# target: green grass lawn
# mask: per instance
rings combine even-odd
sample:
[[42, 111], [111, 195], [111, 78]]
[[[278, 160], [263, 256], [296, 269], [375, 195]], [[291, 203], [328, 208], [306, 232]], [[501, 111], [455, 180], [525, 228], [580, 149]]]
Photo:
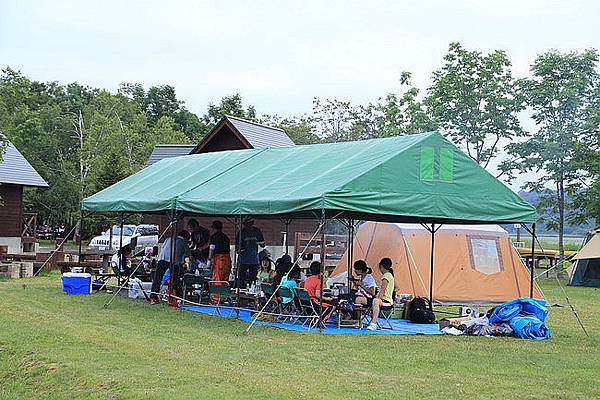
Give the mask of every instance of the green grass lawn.
[[[447, 399], [550, 399], [577, 399], [600, 398], [600, 290], [585, 288], [565, 288], [590, 332], [586, 339], [568, 307], [551, 308], [548, 322], [553, 334], [552, 340], [539, 342], [507, 338], [425, 336], [347, 336], [292, 332], [257, 326], [248, 335], [242, 332], [247, 325], [238, 321], [192, 313], [118, 298], [108, 310], [102, 307], [109, 295], [67, 296], [61, 292], [59, 276], [55, 275], [25, 280], [0, 280], [0, 399], [147, 399], [151, 398], [214, 399], [268, 398], [289, 399], [385, 399], [408, 398]], [[566, 305], [556, 281], [548, 281], [541, 284], [549, 302]]]

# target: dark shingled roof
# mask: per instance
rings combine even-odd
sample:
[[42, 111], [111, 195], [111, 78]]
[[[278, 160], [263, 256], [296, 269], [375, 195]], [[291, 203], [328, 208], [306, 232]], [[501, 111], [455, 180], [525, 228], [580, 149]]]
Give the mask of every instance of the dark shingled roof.
[[282, 129], [272, 127], [230, 116], [225, 117], [252, 146], [254, 148], [273, 148], [294, 146], [294, 143]]
[[10, 143], [7, 143], [0, 164], [0, 184], [13, 184], [26, 186], [43, 187], [49, 187], [46, 182], [38, 173], [18, 150], [15, 146]]
[[177, 144], [157, 144], [154, 148], [145, 166], [153, 165], [152, 164], [165, 158], [175, 157], [188, 155], [195, 147], [197, 145]]
[[[251, 148], [277, 148], [294, 146], [295, 144], [282, 129], [271, 127], [250, 121], [231, 116], [224, 116], [222, 120], [215, 126], [215, 129], [222, 126], [223, 121], [229, 122], [238, 133], [250, 144]], [[214, 131], [214, 129], [197, 145], [188, 145], [160, 144], [156, 145], [146, 164], [147, 167], [162, 159], [187, 155], [210, 139]]]

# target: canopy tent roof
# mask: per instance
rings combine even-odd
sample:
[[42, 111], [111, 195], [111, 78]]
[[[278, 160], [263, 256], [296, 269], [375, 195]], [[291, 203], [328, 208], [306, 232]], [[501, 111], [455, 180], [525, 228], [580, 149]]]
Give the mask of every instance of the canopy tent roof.
[[155, 212], [174, 210], [203, 215], [235, 215], [313, 217], [325, 209], [329, 216], [393, 222], [485, 223], [536, 222], [535, 209], [452, 144], [436, 131], [415, 135], [351, 142], [217, 152], [164, 159], [84, 200], [83, 210], [107, 212]]

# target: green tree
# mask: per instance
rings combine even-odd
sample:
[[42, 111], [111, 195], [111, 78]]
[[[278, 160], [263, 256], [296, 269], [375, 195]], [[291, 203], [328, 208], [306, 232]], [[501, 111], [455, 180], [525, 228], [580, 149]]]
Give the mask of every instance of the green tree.
[[448, 54], [444, 57], [445, 63], [441, 70], [433, 72], [433, 82], [428, 91], [427, 103], [442, 130], [458, 145], [464, 146], [469, 156], [484, 167], [488, 166], [490, 162], [498, 153], [503, 143], [524, 135], [519, 122], [517, 115], [524, 107], [518, 84], [512, 76], [510, 60], [501, 49], [485, 55], [480, 52], [466, 50], [458, 43], [450, 43]]
[[292, 140], [297, 145], [314, 144], [320, 142], [320, 139], [315, 132], [315, 128], [310, 118], [306, 116], [285, 118], [282, 118], [276, 115], [263, 115], [260, 119], [260, 123], [270, 126], [274, 126], [283, 130]]
[[[557, 51], [551, 51], [537, 57], [531, 68], [532, 77], [523, 81], [523, 85], [528, 105], [532, 111], [538, 129], [528, 139], [522, 142], [509, 144], [506, 149], [514, 158], [507, 165], [518, 168], [522, 172], [537, 171], [542, 175], [524, 185], [527, 189], [542, 192], [540, 207], [545, 216], [548, 227], [558, 229], [559, 239], [560, 261], [564, 260], [563, 236], [567, 212], [573, 209], [566, 195], [567, 189], [577, 194], [581, 189], [581, 171], [576, 158], [578, 149], [589, 146], [586, 133], [591, 113], [597, 100], [599, 77], [597, 68], [598, 54], [594, 49], [581, 52], [561, 53]], [[557, 211], [557, 217], [553, 217], [545, 211], [549, 209]], [[554, 190], [546, 190], [550, 184]]]
[[228, 115], [252, 121], [257, 121], [256, 109], [251, 105], [244, 109], [241, 95], [236, 94], [229, 96], [223, 97], [218, 104], [209, 103], [206, 113], [203, 118], [203, 120], [208, 129], [212, 129], [221, 119], [223, 116]]
[[177, 98], [175, 87], [168, 85], [163, 85], [150, 87], [147, 92], [141, 84], [137, 83], [122, 83], [119, 88], [118, 94], [122, 95], [138, 104], [140, 109], [148, 115], [148, 124], [151, 126], [155, 125], [163, 117], [170, 117], [177, 125], [177, 130], [184, 132], [188, 139], [196, 142], [200, 141], [207, 131], [206, 125], [194, 114], [187, 110], [183, 102]]
[[405, 71], [401, 73], [400, 84], [405, 90], [399, 94], [391, 93], [379, 100], [376, 107], [380, 114], [377, 120], [377, 137], [385, 137], [419, 133], [436, 130], [438, 126], [437, 122], [433, 117], [424, 102], [418, 100], [419, 89], [411, 85], [411, 73]]
[[600, 85], [598, 85], [592, 98], [592, 102], [580, 141], [576, 145], [574, 152], [573, 162], [573, 167], [580, 172], [581, 176], [579, 178], [580, 184], [580, 188], [575, 185], [568, 187], [568, 193], [573, 200], [573, 211], [571, 217], [571, 222], [580, 223], [586, 223], [590, 218], [594, 219], [596, 224], [600, 224], [600, 182]]

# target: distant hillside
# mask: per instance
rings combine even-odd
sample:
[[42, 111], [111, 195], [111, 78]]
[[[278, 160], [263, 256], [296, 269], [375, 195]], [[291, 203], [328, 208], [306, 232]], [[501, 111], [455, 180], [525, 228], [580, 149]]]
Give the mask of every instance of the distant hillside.
[[[589, 221], [587, 224], [579, 225], [573, 225], [567, 224], [565, 227], [565, 235], [583, 236], [590, 230], [594, 228], [597, 224], [593, 221]], [[526, 201], [535, 206], [537, 204], [540, 194], [536, 192], [519, 191], [518, 195]], [[546, 228], [545, 224], [539, 224], [536, 228], [538, 234], [543, 235], [556, 235], [559, 233], [555, 230], [550, 230]], [[512, 224], [510, 225], [503, 225], [504, 229], [505, 229], [510, 233], [515, 233], [516, 230]]]

